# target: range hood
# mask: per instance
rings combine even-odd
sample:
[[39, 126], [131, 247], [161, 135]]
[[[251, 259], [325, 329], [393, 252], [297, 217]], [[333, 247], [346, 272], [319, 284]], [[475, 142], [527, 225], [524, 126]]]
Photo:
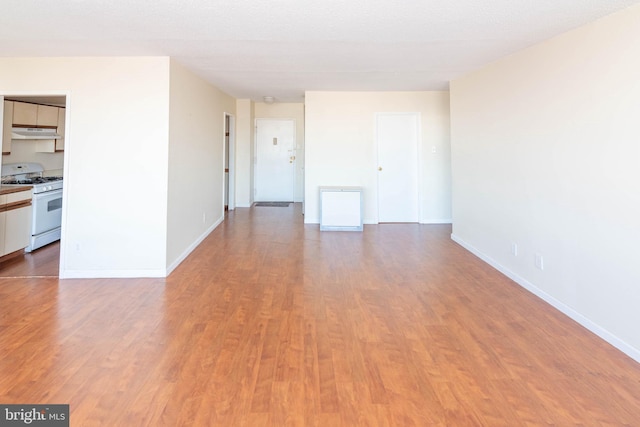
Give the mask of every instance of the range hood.
[[60, 139], [63, 137], [57, 133], [56, 129], [42, 128], [26, 128], [12, 127], [12, 140], [43, 140]]

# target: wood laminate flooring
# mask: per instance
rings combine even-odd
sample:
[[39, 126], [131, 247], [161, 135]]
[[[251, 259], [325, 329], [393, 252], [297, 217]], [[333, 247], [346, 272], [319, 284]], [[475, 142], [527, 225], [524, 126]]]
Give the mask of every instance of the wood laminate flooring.
[[59, 277], [59, 272], [60, 246], [59, 241], [40, 248], [34, 251], [8, 260], [0, 263], [0, 278], [7, 277], [24, 277]]
[[72, 426], [595, 426], [640, 426], [640, 365], [494, 270], [450, 240], [449, 225], [389, 224], [365, 227], [364, 232], [320, 232], [317, 225], [303, 225], [299, 203], [286, 208], [237, 209], [166, 279], [59, 280], [55, 278], [0, 278], [0, 403], [70, 403]]

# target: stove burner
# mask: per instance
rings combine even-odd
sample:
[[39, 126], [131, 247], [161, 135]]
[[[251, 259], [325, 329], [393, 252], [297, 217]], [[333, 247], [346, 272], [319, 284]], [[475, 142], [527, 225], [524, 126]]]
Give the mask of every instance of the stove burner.
[[54, 181], [58, 181], [64, 179], [61, 177], [37, 177], [33, 178], [28, 178], [19, 180], [13, 179], [14, 180], [3, 181], [2, 184], [13, 185], [26, 185], [41, 184]]
[[13, 180], [3, 181], [2, 184], [13, 185], [28, 184], [32, 184], [32, 180], [30, 179], [26, 179], [28, 180]]

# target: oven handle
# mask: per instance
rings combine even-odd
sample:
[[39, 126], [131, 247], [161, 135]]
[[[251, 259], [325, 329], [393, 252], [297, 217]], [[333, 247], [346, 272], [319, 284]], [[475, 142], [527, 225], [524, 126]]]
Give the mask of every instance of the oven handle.
[[33, 194], [33, 198], [34, 200], [43, 198], [48, 197], [46, 198], [53, 196], [62, 195], [63, 190], [61, 189], [55, 189], [57, 190], [53, 190], [40, 193], [35, 193]]

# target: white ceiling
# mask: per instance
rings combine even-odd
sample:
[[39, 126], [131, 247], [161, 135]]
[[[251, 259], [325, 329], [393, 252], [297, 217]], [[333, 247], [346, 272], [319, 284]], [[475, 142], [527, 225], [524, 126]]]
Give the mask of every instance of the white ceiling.
[[635, 0], [171, 0], [3, 0], [0, 12], [0, 56], [47, 56], [164, 55], [172, 57], [230, 95], [259, 101], [267, 94], [279, 101], [303, 101], [304, 90], [364, 90], [369, 91], [446, 90], [450, 80], [506, 55], [639, 2]]

